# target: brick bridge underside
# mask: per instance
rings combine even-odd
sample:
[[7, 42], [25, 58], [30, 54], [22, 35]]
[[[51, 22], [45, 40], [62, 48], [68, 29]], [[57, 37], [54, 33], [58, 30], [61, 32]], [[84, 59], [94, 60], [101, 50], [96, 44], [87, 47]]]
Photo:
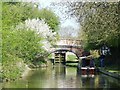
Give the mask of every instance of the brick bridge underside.
[[82, 47], [78, 46], [64, 45], [55, 45], [54, 48], [53, 47], [50, 53], [57, 53], [55, 52], [61, 53], [66, 52], [64, 53], [69, 52], [75, 53], [74, 54], [77, 56], [78, 60], [80, 56], [81, 58], [83, 51], [84, 53], [84, 49]]

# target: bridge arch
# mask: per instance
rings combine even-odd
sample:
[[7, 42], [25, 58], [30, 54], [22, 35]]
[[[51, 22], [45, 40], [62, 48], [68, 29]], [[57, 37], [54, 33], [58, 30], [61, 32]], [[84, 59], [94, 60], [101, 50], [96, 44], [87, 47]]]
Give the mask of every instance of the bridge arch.
[[76, 57], [78, 60], [80, 56], [81, 57], [84, 50], [82, 46], [81, 40], [66, 39], [62, 39], [60, 40], [56, 43], [56, 44], [51, 47], [49, 51], [49, 55], [53, 53], [54, 53], [54, 58], [56, 59], [51, 59], [57, 62], [64, 62], [65, 61], [66, 62], [65, 58], [66, 60], [66, 53], [69, 52], [73, 53]]
[[66, 52], [64, 53], [70, 52], [76, 55], [77, 59], [79, 59], [79, 55], [75, 52], [71, 50], [65, 49], [58, 49], [53, 51], [49, 54], [57, 52]]

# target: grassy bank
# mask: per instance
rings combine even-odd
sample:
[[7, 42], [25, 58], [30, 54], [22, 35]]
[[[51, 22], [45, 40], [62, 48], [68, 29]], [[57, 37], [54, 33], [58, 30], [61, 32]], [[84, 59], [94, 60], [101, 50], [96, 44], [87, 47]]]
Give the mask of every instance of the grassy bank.
[[108, 66], [104, 68], [106, 71], [113, 73], [120, 74], [120, 68], [114, 65], [110, 66]]
[[74, 55], [67, 55], [67, 61], [75, 61], [77, 57]]
[[4, 60], [3, 62], [2, 69], [2, 77], [4, 81], [13, 81], [21, 77], [21, 76], [25, 69], [25, 64], [22, 59], [15, 57], [14, 57], [10, 55], [8, 56], [9, 58], [9, 59], [10, 60], [6, 60], [4, 59], [8, 59], [7, 57], [4, 58], [3, 56]]
[[[77, 59], [76, 60], [77, 57], [75, 55], [69, 54], [67, 56], [67, 61], [76, 61]], [[75, 67], [77, 67], [78, 63], [66, 63], [66, 66]]]

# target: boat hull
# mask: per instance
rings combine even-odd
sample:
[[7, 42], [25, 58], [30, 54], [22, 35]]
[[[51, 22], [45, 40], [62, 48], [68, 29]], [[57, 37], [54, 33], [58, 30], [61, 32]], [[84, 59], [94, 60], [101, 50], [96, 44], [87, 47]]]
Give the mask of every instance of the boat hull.
[[93, 67], [81, 67], [80, 70], [82, 75], [91, 74], [95, 74], [95, 68]]

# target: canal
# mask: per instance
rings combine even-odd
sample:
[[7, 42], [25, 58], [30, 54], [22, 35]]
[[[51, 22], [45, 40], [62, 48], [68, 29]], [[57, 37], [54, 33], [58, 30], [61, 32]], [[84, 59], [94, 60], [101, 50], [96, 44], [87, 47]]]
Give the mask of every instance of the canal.
[[75, 67], [68, 67], [58, 64], [56, 64], [53, 68], [52, 66], [50, 67], [40, 68], [35, 70], [31, 70], [26, 77], [25, 77], [18, 81], [12, 82], [3, 83], [2, 86], [4, 88], [87, 88], [85, 89], [90, 88], [120, 88], [120, 81], [119, 81], [116, 79], [106, 75], [99, 73], [98, 75], [98, 73], [94, 75], [83, 75], [77, 74], [77, 68]]

